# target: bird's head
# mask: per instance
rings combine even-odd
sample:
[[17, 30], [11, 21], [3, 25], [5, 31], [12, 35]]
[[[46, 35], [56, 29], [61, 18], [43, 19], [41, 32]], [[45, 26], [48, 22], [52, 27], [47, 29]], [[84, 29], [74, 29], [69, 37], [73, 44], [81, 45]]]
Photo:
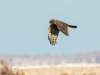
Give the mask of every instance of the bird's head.
[[53, 24], [55, 20], [56, 19], [52, 19], [48, 22], [51, 24], [52, 23]]

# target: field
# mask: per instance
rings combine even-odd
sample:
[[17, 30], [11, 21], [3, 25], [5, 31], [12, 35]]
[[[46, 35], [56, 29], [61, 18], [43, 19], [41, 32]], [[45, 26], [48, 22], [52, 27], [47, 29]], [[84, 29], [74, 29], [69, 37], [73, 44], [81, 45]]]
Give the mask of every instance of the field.
[[47, 67], [49, 68], [43, 67], [45, 68], [41, 67], [43, 68], [32, 68], [20, 69], [16, 68], [18, 69], [14, 68], [13, 67], [13, 72], [20, 71], [18, 72], [22, 72], [22, 70], [25, 74], [26, 75], [100, 75], [100, 67]]
[[[11, 66], [10, 64], [3, 60], [1, 60], [0, 63], [1, 64], [0, 69], [0, 75], [100, 75], [100, 65], [94, 64], [87, 64], [89, 65], [83, 64], [78, 65], [80, 64], [75, 65], [77, 64], [69, 64], [65, 67], [60, 66], [62, 65], [56, 66], [45, 66], [39, 67], [41, 66], [35, 67], [31, 67], [33, 66], [27, 67], [23, 66], [25, 67], [19, 67]], [[10, 62], [11, 64], [11, 59]]]

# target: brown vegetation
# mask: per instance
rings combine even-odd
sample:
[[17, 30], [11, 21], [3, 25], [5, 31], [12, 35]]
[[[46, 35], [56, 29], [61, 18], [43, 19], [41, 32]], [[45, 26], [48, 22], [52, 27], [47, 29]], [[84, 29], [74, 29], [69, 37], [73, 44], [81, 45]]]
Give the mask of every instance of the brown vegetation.
[[[7, 63], [6, 61], [2, 60], [0, 62], [1, 65], [0, 66], [1, 66], [0, 71], [0, 75], [100, 75], [100, 66], [92, 67], [46, 67], [42, 68], [44, 67], [40, 68], [12, 68], [11, 64]], [[10, 62], [11, 63], [11, 59]]]
[[[100, 67], [47, 67], [49, 68], [45, 67], [43, 68], [26, 68], [20, 69], [19, 67], [19, 71], [22, 70], [24, 70], [22, 71], [26, 74], [24, 75], [100, 75]], [[15, 68], [14, 70], [16, 70]]]
[[[25, 73], [24, 72], [20, 72], [16, 71], [15, 73], [13, 72], [12, 67], [10, 64], [5, 61], [4, 60], [0, 60], [1, 67], [0, 70], [0, 75], [25, 75]], [[10, 59], [10, 63], [11, 63], [12, 59]]]

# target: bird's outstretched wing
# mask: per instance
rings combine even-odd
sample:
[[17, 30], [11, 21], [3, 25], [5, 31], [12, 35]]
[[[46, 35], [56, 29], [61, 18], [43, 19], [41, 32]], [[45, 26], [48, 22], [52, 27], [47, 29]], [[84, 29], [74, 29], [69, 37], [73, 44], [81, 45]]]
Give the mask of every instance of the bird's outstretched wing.
[[68, 33], [68, 26], [69, 28], [68, 24], [63, 22], [59, 20], [51, 19], [53, 20], [50, 20], [51, 25], [52, 24], [55, 24], [57, 26], [58, 30], [65, 34], [66, 36], [70, 35]]
[[59, 32], [59, 30], [55, 24], [50, 24], [48, 28], [48, 39], [50, 42], [50, 44], [54, 45], [58, 42], [56, 42]]
[[66, 35], [67, 37], [69, 35], [68, 30], [68, 25], [64, 23], [60, 24], [60, 23], [59, 21], [57, 25], [56, 25], [59, 30], [60, 31]]

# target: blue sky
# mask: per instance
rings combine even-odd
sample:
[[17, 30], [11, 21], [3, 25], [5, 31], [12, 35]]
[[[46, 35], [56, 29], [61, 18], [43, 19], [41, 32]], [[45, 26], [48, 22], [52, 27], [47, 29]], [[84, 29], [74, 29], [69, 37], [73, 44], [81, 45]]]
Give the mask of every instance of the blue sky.
[[[61, 54], [69, 54], [81, 52], [85, 52], [97, 50], [100, 50], [100, 0], [0, 0], [0, 54], [21, 54], [19, 55], [27, 54], [31, 55], [46, 54], [48, 53], [56, 55]], [[71, 24], [76, 25], [79, 27], [77, 29], [73, 29], [69, 28], [69, 36], [65, 36], [64, 34], [60, 32], [57, 42], [58, 43], [54, 46], [53, 46], [50, 44], [49, 43], [47, 34], [48, 32], [49, 20], [51, 20], [52, 19], [57, 19], [65, 22]]]

